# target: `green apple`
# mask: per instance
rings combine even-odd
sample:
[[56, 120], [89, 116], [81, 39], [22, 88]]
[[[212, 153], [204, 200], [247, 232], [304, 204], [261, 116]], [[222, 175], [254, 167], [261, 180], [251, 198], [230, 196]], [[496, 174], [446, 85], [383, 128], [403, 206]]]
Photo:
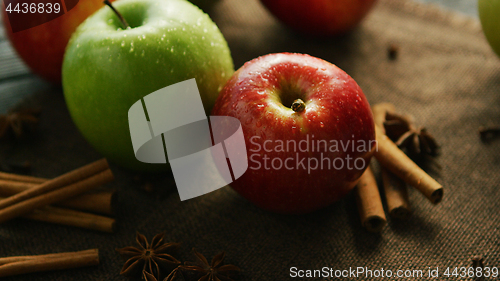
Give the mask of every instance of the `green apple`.
[[210, 111], [222, 87], [234, 71], [232, 59], [225, 39], [211, 19], [197, 7], [185, 0], [119, 0], [112, 3], [116, 9], [131, 26], [122, 29], [122, 23], [112, 9], [105, 6], [83, 22], [72, 36], [65, 53], [62, 74], [64, 94], [69, 111], [74, 122], [84, 136], [92, 146], [110, 160], [122, 166], [136, 170], [157, 170], [159, 165], [141, 163], [135, 158], [128, 126], [128, 109], [139, 99], [159, 89], [195, 77], [206, 112]]
[[500, 0], [479, 0], [478, 5], [479, 15], [484, 33], [491, 46], [496, 53], [500, 56]]

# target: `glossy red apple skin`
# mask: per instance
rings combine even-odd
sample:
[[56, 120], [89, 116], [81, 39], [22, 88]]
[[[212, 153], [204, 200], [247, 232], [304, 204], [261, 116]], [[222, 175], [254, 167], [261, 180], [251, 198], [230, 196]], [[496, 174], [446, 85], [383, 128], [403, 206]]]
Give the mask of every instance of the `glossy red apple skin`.
[[2, 17], [7, 35], [18, 54], [34, 73], [55, 84], [61, 84], [61, 79], [62, 63], [66, 46], [71, 36], [78, 26], [90, 15], [105, 5], [102, 0], [80, 0], [76, 6], [63, 15], [53, 20], [26, 30], [13, 33], [7, 17], [4, 5], [2, 5]]
[[291, 28], [301, 33], [316, 36], [332, 36], [344, 34], [351, 30], [361, 22], [375, 4], [376, 0], [281, 0], [260, 0], [274, 16]]
[[[355, 81], [343, 71], [331, 63], [308, 55], [283, 53], [263, 56], [248, 62], [237, 71], [227, 83], [219, 95], [211, 115], [233, 116], [241, 121], [250, 166], [244, 175], [231, 184], [231, 187], [248, 200], [265, 209], [279, 213], [294, 214], [308, 213], [326, 206], [345, 196], [354, 186], [365, 169], [338, 169], [319, 169], [308, 171], [296, 163], [292, 164], [300, 169], [273, 169], [270, 164], [266, 170], [264, 163], [264, 153], [271, 159], [279, 158], [283, 161], [289, 157], [300, 160], [305, 157], [321, 159], [319, 151], [290, 150], [283, 152], [277, 146], [279, 141], [293, 140], [297, 143], [314, 135], [315, 140], [337, 140], [337, 142], [352, 140], [360, 140], [373, 144], [364, 151], [356, 150], [352, 153], [347, 151], [353, 159], [362, 158], [368, 164], [373, 153], [375, 136], [374, 123], [370, 107], [362, 91]], [[299, 113], [292, 111], [288, 106], [295, 98], [302, 98], [306, 104], [305, 110]], [[324, 158], [334, 159], [340, 157], [345, 159], [347, 153], [342, 149], [336, 153], [320, 149]], [[266, 149], [272, 152], [265, 152], [263, 145], [268, 140]], [[277, 159], [275, 167], [279, 167]]]

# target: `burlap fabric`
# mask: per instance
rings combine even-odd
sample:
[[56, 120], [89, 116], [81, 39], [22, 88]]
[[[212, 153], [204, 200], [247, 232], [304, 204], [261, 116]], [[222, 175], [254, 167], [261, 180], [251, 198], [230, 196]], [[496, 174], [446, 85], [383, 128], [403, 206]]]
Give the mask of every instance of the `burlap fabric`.
[[[242, 268], [241, 280], [290, 280], [290, 268], [308, 269], [361, 267], [396, 270], [439, 268], [441, 278], [445, 267], [471, 266], [469, 259], [475, 255], [483, 255], [486, 266], [500, 266], [499, 216], [500, 206], [500, 140], [487, 144], [481, 142], [477, 132], [481, 125], [500, 124], [500, 61], [488, 46], [477, 21], [406, 0], [381, 0], [363, 24], [350, 35], [327, 41], [318, 41], [296, 35], [277, 22], [256, 0], [248, 1], [224, 0], [210, 13], [229, 43], [236, 67], [257, 56], [275, 52], [293, 52], [306, 53], [328, 60], [348, 72], [359, 84], [371, 103], [386, 101], [396, 104], [400, 111], [414, 115], [418, 123], [424, 124], [442, 145], [441, 156], [436, 159], [441, 167], [430, 172], [446, 187], [444, 201], [435, 207], [416, 191], [411, 188], [412, 217], [403, 221], [389, 219], [389, 223], [380, 234], [367, 233], [361, 226], [352, 194], [332, 206], [309, 215], [295, 216], [276, 215], [256, 208], [228, 187], [185, 202], [180, 202], [171, 174], [154, 185], [162, 190], [150, 193], [144, 192], [133, 180], [134, 174], [113, 166], [117, 180], [109, 185], [119, 190], [117, 218], [120, 226], [115, 234], [105, 234], [79, 229], [16, 219], [0, 226], [0, 256], [47, 253], [97, 248], [101, 250], [101, 264], [97, 267], [6, 278], [2, 280], [125, 280], [118, 274], [123, 262], [113, 249], [134, 243], [136, 230], [151, 238], [156, 233], [165, 231], [167, 240], [183, 242], [182, 260], [191, 259], [190, 251], [193, 247], [210, 257], [222, 250], [227, 252], [227, 261]], [[24, 73], [25, 69], [10, 60], [11, 49], [1, 51], [0, 72], [5, 78], [0, 81], [1, 95], [14, 91], [37, 92], [32, 103], [41, 105], [44, 109], [39, 130], [34, 139], [15, 144], [0, 143], [2, 156], [12, 161], [30, 160], [33, 164], [33, 174], [50, 178], [101, 157], [81, 137], [70, 119], [60, 90], [52, 88]], [[395, 61], [388, 60], [387, 51], [389, 44], [396, 44], [400, 50]], [[324, 280], [329, 278], [312, 278], [306, 280]]]

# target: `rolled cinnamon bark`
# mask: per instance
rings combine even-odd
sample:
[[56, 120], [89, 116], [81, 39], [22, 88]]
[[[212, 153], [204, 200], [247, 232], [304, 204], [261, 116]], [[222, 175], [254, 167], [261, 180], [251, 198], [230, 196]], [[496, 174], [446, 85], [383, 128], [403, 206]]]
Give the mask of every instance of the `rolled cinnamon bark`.
[[35, 210], [20, 217], [24, 218], [44, 222], [77, 227], [111, 233], [115, 231], [116, 220], [108, 217], [88, 213], [57, 207], [46, 206]]
[[38, 259], [58, 258], [59, 257], [69, 257], [73, 256], [77, 253], [84, 255], [92, 254], [96, 252], [96, 249], [89, 249], [91, 250], [86, 250], [75, 252], [71, 252], [55, 253], [40, 255], [21, 256], [1, 257], [0, 260], [0, 266], [3, 265], [10, 263], [29, 260]]
[[385, 168], [381, 168], [382, 181], [388, 210], [389, 214], [393, 217], [401, 219], [408, 217], [410, 213], [411, 207], [410, 209], [408, 194], [405, 182], [395, 176], [389, 171]]
[[[390, 216], [397, 218], [406, 218], [410, 213], [410, 205], [407, 188], [405, 182], [400, 179], [383, 167], [381, 167], [382, 181], [387, 206]], [[375, 123], [385, 134], [384, 123], [386, 120], [386, 113], [395, 113], [395, 106], [390, 103], [379, 103], [372, 107]]]
[[[79, 210], [92, 212], [94, 213], [110, 215], [114, 213], [114, 205], [116, 197], [116, 192], [113, 190], [108, 190], [104, 191], [99, 191], [87, 193], [77, 196], [61, 202], [55, 203], [55, 205]], [[0, 180], [0, 196], [4, 197], [11, 196], [31, 188], [34, 188], [40, 184], [34, 183], [29, 183], [6, 180]]]
[[0, 172], [0, 179], [2, 180], [15, 181], [19, 182], [32, 183], [39, 184], [44, 182], [48, 180], [47, 179], [39, 178], [30, 176], [20, 175], [8, 173]]
[[356, 191], [356, 200], [362, 224], [368, 231], [375, 232], [380, 232], [386, 224], [386, 219], [375, 177], [370, 167], [368, 167], [361, 177], [355, 189]]
[[0, 210], [0, 223], [7, 221], [14, 218], [28, 213], [36, 209], [58, 202], [62, 201], [89, 191], [101, 185], [111, 182], [113, 179], [113, 175], [110, 169], [108, 169], [90, 177], [47, 193], [41, 194]]
[[0, 277], [12, 276], [17, 275], [38, 272], [58, 270], [90, 266], [94, 266], [99, 264], [99, 254], [98, 249], [93, 249], [85, 251], [66, 253], [43, 255], [37, 256], [17, 257], [3, 258], [11, 261], [6, 263], [2, 263], [2, 259], [0, 259]]
[[70, 226], [100, 231], [110, 233], [114, 232], [115, 228], [115, 219], [88, 213], [67, 209], [47, 206], [33, 211], [22, 216], [24, 218], [39, 221]]
[[375, 124], [380, 127], [383, 131], [385, 133], [384, 127], [384, 123], [386, 120], [386, 112], [393, 113], [395, 112], [395, 106], [391, 103], [379, 103], [372, 106], [372, 110]]
[[443, 197], [443, 187], [416, 164], [401, 150], [397, 146], [394, 142], [387, 137], [379, 126], [376, 126], [376, 133], [377, 147], [374, 154], [379, 163], [404, 181], [417, 189], [423, 194], [434, 204], [439, 203]]
[[42, 183], [37, 187], [28, 189], [15, 195], [11, 196], [0, 201], [0, 210], [6, 208], [15, 204], [31, 198], [57, 189], [66, 186], [82, 181], [90, 177], [98, 174], [110, 168], [109, 167], [106, 159], [102, 159], [62, 175], [51, 180], [46, 181]]

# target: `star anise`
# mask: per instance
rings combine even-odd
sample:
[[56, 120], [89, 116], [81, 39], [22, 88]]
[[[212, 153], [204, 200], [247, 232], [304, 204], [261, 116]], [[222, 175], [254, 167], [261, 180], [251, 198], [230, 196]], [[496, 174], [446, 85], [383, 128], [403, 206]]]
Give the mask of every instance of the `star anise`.
[[[174, 281], [181, 280], [185, 281], [184, 277], [182, 273], [182, 266], [179, 266], [173, 270], [163, 281]], [[145, 271], [143, 273], [143, 279], [146, 281], [159, 281], [155, 276]]]
[[210, 264], [204, 256], [193, 248], [193, 252], [196, 258], [197, 262], [185, 262], [185, 265], [180, 266], [183, 270], [193, 272], [202, 277], [197, 280], [200, 281], [229, 281], [234, 280], [229, 277], [230, 273], [237, 272], [241, 270], [237, 267], [229, 264], [227, 265], [222, 265], [223, 261], [225, 257], [225, 253], [223, 252], [220, 253], [213, 258]]
[[14, 110], [10, 111], [6, 114], [0, 116], [0, 138], [4, 137], [8, 133], [10, 129], [18, 139], [22, 137], [25, 131], [27, 126], [32, 126], [38, 123], [38, 118], [41, 111], [38, 109], [23, 109], [19, 110]]
[[408, 153], [418, 156], [421, 155], [426, 155], [437, 156], [439, 146], [433, 136], [422, 126], [418, 127], [415, 126], [412, 119], [407, 116], [386, 112], [386, 120], [384, 124], [387, 136], [393, 140], [400, 148], [406, 148]]
[[164, 233], [157, 234], [152, 240], [150, 244], [144, 235], [137, 233], [136, 242], [137, 240], [138, 247], [133, 247], [131, 246], [119, 249], [116, 249], [123, 258], [127, 259], [120, 273], [122, 275], [132, 279], [143, 277], [143, 271], [153, 275], [159, 281], [163, 272], [168, 272], [181, 263], [171, 255], [167, 253], [179, 246], [179, 243], [166, 243], [163, 241], [164, 237]]

